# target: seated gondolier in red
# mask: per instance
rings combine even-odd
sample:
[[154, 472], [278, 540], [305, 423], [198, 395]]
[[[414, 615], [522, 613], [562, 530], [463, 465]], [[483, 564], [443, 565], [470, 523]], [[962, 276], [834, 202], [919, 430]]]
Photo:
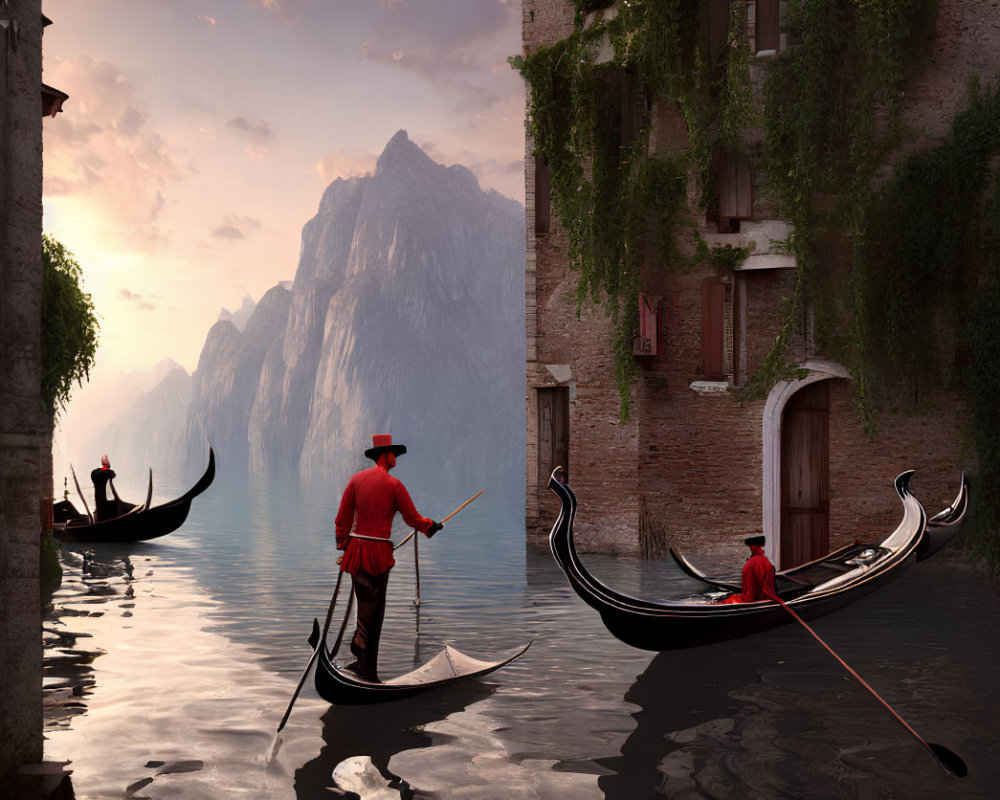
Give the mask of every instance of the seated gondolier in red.
[[444, 526], [440, 523], [419, 515], [403, 483], [388, 473], [396, 464], [396, 458], [406, 452], [406, 446], [392, 443], [391, 435], [372, 435], [373, 446], [364, 454], [376, 462], [374, 466], [353, 475], [344, 491], [335, 522], [337, 547], [345, 552], [340, 562], [341, 571], [351, 574], [357, 605], [357, 626], [350, 647], [356, 661], [347, 667], [370, 680], [377, 681], [377, 662], [379, 642], [384, 615], [389, 572], [395, 563], [390, 535], [392, 522], [397, 511], [401, 514], [406, 524], [430, 537]]
[[737, 603], [756, 602], [769, 599], [776, 600], [777, 596], [775, 586], [775, 569], [764, 553], [765, 536], [759, 535], [745, 539], [744, 543], [750, 547], [751, 555], [743, 566], [741, 573], [741, 592], [722, 599], [721, 603]]

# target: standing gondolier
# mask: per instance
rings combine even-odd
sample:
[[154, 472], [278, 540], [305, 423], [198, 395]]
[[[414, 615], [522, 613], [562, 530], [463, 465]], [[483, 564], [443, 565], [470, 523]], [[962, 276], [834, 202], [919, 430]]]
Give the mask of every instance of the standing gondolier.
[[357, 625], [350, 647], [356, 660], [347, 667], [369, 680], [378, 681], [377, 668], [378, 649], [385, 609], [389, 572], [395, 563], [390, 535], [393, 518], [398, 511], [408, 525], [430, 537], [444, 526], [440, 523], [419, 515], [403, 483], [388, 473], [396, 465], [396, 458], [406, 452], [405, 445], [393, 444], [391, 435], [372, 435], [372, 447], [364, 454], [376, 462], [374, 466], [353, 475], [344, 491], [335, 521], [337, 547], [345, 552], [339, 563], [341, 571], [351, 574], [357, 604]]

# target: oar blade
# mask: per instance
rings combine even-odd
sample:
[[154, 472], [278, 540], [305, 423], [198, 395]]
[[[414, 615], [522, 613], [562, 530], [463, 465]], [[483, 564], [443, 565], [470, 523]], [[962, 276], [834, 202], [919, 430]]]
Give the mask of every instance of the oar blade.
[[935, 743], [927, 742], [928, 747], [935, 755], [940, 763], [948, 772], [957, 777], [966, 777], [968, 773], [967, 765], [956, 753], [944, 746]]

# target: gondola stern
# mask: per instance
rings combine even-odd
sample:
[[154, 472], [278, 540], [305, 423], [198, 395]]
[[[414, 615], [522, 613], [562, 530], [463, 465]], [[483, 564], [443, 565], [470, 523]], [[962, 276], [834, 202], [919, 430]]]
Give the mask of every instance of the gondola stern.
[[963, 470], [958, 494], [949, 506], [927, 521], [924, 534], [917, 548], [916, 560], [920, 562], [935, 554], [963, 531], [968, 514], [970, 500], [969, 493], [970, 487], [968, 478]]

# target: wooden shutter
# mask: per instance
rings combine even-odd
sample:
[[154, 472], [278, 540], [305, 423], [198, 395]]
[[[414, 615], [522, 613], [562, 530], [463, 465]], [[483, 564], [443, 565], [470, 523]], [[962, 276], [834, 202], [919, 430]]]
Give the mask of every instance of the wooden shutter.
[[729, 0], [709, 0], [709, 50], [710, 68], [714, 73], [717, 69], [719, 59], [728, 39], [729, 21]]
[[724, 379], [723, 364], [723, 351], [725, 284], [712, 279], [705, 279], [702, 284], [702, 369], [706, 380], [718, 381]]
[[659, 355], [659, 347], [661, 335], [661, 320], [662, 296], [656, 296], [639, 293], [638, 297], [639, 313], [639, 335], [633, 340], [633, 355], [654, 356]]
[[779, 19], [778, 0], [757, 0], [756, 18], [756, 48], [757, 52], [769, 50], [779, 51], [780, 47], [779, 30]]
[[563, 467], [567, 480], [569, 475], [569, 396], [567, 386], [537, 388], [538, 434], [538, 479], [541, 486], [545, 486], [552, 471], [558, 466]]

